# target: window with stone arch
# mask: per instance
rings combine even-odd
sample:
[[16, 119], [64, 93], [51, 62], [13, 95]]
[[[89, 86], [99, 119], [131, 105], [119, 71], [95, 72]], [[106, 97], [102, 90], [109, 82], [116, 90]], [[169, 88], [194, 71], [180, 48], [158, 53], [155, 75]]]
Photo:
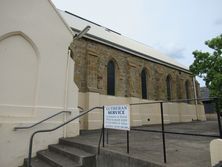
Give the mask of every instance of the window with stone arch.
[[113, 60], [110, 60], [107, 65], [107, 95], [113, 95], [114, 97], [115, 93], [115, 64]]
[[147, 79], [147, 73], [145, 68], [144, 68], [141, 73], [141, 87], [142, 91], [141, 89], [142, 93], [142, 99], [148, 99], [147, 85], [147, 81], [148, 77]]
[[170, 75], [168, 75], [166, 79], [166, 87], [167, 91], [166, 89], [167, 93], [167, 99], [168, 101], [172, 99], [172, 80]]
[[[190, 99], [190, 94], [189, 90], [190, 88], [190, 84], [188, 80], [186, 80], [185, 85], [185, 91], [186, 99]], [[189, 100], [187, 100], [187, 103], [189, 103]]]

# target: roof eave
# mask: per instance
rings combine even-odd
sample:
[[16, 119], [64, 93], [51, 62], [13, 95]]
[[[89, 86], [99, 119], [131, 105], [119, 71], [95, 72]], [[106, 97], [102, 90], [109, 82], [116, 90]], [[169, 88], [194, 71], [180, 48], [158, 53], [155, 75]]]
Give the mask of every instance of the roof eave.
[[[174, 69], [179, 70], [181, 71], [192, 75], [192, 74], [189, 70], [176, 65], [165, 62], [156, 58], [150, 56], [133, 50], [117, 44], [104, 39], [98, 37], [91, 34], [88, 34], [84, 35], [85, 38], [101, 43], [112, 47], [117, 49], [134, 55], [151, 61], [157, 63]], [[80, 31], [72, 27], [72, 30], [76, 32], [78, 32]]]

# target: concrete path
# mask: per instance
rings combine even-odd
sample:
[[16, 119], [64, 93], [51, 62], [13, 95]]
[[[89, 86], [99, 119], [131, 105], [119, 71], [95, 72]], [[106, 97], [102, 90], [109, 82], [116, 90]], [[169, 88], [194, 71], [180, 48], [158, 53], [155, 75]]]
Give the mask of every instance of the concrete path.
[[[210, 141], [214, 139], [209, 137], [183, 136], [185, 135], [166, 134], [166, 141], [167, 161], [166, 166], [173, 167], [210, 167], [210, 158], [209, 145]], [[141, 159], [147, 161], [155, 162], [159, 164], [164, 164], [163, 161], [162, 135], [161, 133], [146, 132], [142, 132], [130, 130], [130, 155], [136, 158]], [[196, 122], [175, 124], [165, 125], [165, 130], [173, 132], [182, 132], [200, 134], [218, 135], [218, 126], [216, 121], [205, 121], [203, 122]], [[108, 144], [105, 145], [105, 150], [111, 150], [115, 151], [126, 154], [126, 131], [108, 130], [109, 138]], [[90, 131], [84, 131], [80, 136], [74, 139], [82, 143], [88, 144], [89, 145], [98, 146], [100, 130], [92, 130]], [[142, 129], [150, 129], [161, 130], [161, 126], [157, 125], [149, 126], [136, 127]]]

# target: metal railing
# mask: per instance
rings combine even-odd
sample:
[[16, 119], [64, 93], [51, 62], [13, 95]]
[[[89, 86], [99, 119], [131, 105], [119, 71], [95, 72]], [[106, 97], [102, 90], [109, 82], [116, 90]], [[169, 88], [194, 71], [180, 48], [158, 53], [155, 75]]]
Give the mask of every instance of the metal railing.
[[103, 136], [103, 148], [105, 144], [104, 140], [105, 138], [104, 137], [105, 133], [104, 120], [104, 106], [102, 107], [103, 111], [103, 119], [101, 131], [98, 145], [98, 155], [100, 154], [100, 150], [101, 140]]
[[40, 121], [34, 124], [29, 126], [15, 127], [14, 126], [14, 131], [21, 129], [29, 129], [34, 127], [52, 118], [63, 113], [70, 113], [71, 115], [71, 111], [61, 111], [55, 114]]
[[85, 115], [91, 111], [92, 111], [96, 109], [103, 109], [103, 107], [95, 107], [93, 108], [83, 112], [77, 116], [67, 121], [56, 127], [51, 129], [41, 130], [36, 131], [33, 133], [32, 134], [30, 138], [29, 148], [28, 161], [28, 167], [31, 167], [32, 150], [34, 136], [39, 133], [51, 132], [56, 130], [75, 120]]
[[[210, 98], [205, 98], [181, 99], [179, 100], [163, 101], [158, 102], [160, 103], [161, 117], [161, 130], [153, 130], [143, 129], [135, 128], [131, 128], [131, 130], [138, 131], [151, 132], [158, 133], [162, 133], [163, 150], [164, 162], [165, 163], [167, 162], [166, 155], [166, 149], [165, 134], [170, 134], [185, 135], [192, 136], [209, 137], [222, 138], [222, 132], [220, 116], [220, 112], [218, 98], [214, 97]], [[163, 104], [163, 103], [174, 102], [185, 102], [185, 103], [196, 100], [194, 101], [207, 100], [205, 99], [215, 101], [216, 105], [216, 109], [218, 125], [219, 135], [211, 135], [201, 134], [187, 133], [177, 132], [165, 131], [164, 121]], [[140, 104], [144, 104], [146, 103], [142, 103]], [[136, 104], [139, 105], [139, 104], [140, 103]], [[134, 105], [133, 103], [132, 105]]]
[[83, 107], [79, 106], [76, 108], [80, 109], [81, 112], [84, 111]]
[[[212, 97], [208, 98], [201, 98], [185, 99], [166, 101], [156, 101], [152, 102], [136, 103], [129, 104], [132, 106], [138, 105], [155, 104], [160, 104], [161, 123], [161, 130], [149, 129], [132, 128], [131, 126], [130, 130], [147, 132], [160, 133], [162, 134], [162, 141], [163, 151], [164, 163], [168, 162], [167, 161], [166, 154], [166, 147], [165, 134], [185, 135], [191, 136], [210, 137], [218, 138], [222, 138], [222, 131], [220, 113], [219, 102], [217, 97]], [[202, 134], [187, 133], [179, 132], [165, 131], [164, 118], [164, 108], [163, 104], [165, 103], [174, 102], [183, 102], [187, 103], [191, 101], [202, 101], [200, 100], [205, 100], [214, 101], [216, 104], [216, 109], [218, 128], [219, 133], [218, 135]], [[129, 131], [127, 131], [127, 153], [129, 153]], [[107, 144], [108, 142], [108, 132], [107, 134]], [[103, 141], [104, 139], [104, 131], [103, 133]], [[104, 141], [102, 142], [104, 143]], [[103, 145], [104, 148], [104, 144]]]
[[[214, 97], [212, 98], [208, 98], [206, 99], [213, 100], [216, 102], [216, 108], [219, 133], [219, 135], [211, 135], [201, 134], [187, 133], [177, 132], [165, 131], [164, 118], [164, 110], [163, 105], [164, 103], [173, 102], [184, 102], [186, 103], [190, 101], [199, 100], [205, 100], [204, 98], [190, 99], [175, 100], [169, 101], [158, 101], [139, 103], [133, 103], [129, 105], [133, 106], [137, 105], [156, 104], [160, 104], [161, 124], [161, 130], [154, 130], [150, 129], [150, 130], [147, 129], [131, 128], [131, 130], [138, 131], [161, 133], [162, 135], [163, 155], [165, 164], [167, 162], [166, 153], [166, 147], [165, 134], [170, 134], [185, 135], [194, 136], [209, 137], [213, 137], [222, 138], [222, 133], [220, 116], [219, 109], [220, 111], [218, 100], [219, 99]], [[31, 167], [32, 149], [34, 136], [39, 133], [50, 132], [54, 131], [77, 119], [96, 109], [102, 109], [103, 111], [103, 120], [102, 127], [99, 139], [98, 148], [98, 154], [100, 154], [100, 146], [102, 141], [102, 146], [105, 147], [105, 136], [104, 117], [104, 106], [102, 107], [95, 107], [89, 110], [85, 111], [84, 112], [82, 108], [77, 107], [83, 111], [77, 116], [73, 118], [54, 128], [45, 130], [39, 130], [33, 133], [30, 138], [29, 148], [28, 163], [28, 167]], [[127, 136], [126, 134], [127, 142], [127, 153], [129, 153], [129, 131], [127, 131]], [[108, 137], [109, 139], [108, 132], [108, 128], [107, 131], [107, 145], [108, 143]]]

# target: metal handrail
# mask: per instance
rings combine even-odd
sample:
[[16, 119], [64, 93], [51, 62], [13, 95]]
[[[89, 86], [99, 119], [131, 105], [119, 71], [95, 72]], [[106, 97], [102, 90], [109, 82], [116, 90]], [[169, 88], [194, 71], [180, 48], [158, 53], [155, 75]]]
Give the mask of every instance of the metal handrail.
[[71, 119], [56, 127], [51, 129], [44, 130], [40, 130], [36, 131], [33, 133], [32, 134], [30, 138], [29, 148], [28, 163], [28, 167], [31, 167], [31, 163], [32, 151], [33, 140], [34, 136], [38, 133], [51, 132], [56, 130], [73, 121], [86, 114], [95, 109], [103, 109], [103, 107], [95, 107], [87, 111], [82, 112], [82, 113], [75, 117]]
[[[220, 138], [220, 135], [214, 135], [206, 134], [202, 134], [188, 133], [180, 132], [166, 131], [164, 129], [164, 133], [169, 134], [176, 134], [183, 135], [194, 136], [205, 137], [216, 138]], [[160, 130], [148, 129], [134, 128], [129, 129], [131, 130], [138, 131], [147, 132], [162, 133], [162, 131]]]
[[14, 127], [14, 131], [18, 130], [19, 129], [28, 129], [36, 126], [54, 117], [60, 114], [67, 112], [67, 113], [71, 113], [71, 111], [61, 111], [55, 114], [40, 121], [32, 125], [28, 126], [18, 127]]
[[[98, 156], [100, 153], [100, 147], [102, 136], [103, 138], [103, 146], [104, 148], [105, 139], [104, 141], [105, 137], [105, 129], [104, 122], [105, 124], [104, 119], [104, 114], [105, 110], [104, 112], [104, 106], [102, 107], [103, 109], [103, 118], [101, 131], [98, 145]], [[108, 139], [108, 138], [107, 137], [107, 139]]]
[[146, 102], [132, 103], [128, 104], [131, 106], [138, 105], [155, 104], [160, 103], [162, 102], [162, 103], [177, 102], [185, 102], [197, 100], [207, 100], [212, 101], [216, 99], [218, 99], [218, 97], [210, 97], [206, 98], [199, 98], [185, 99], [170, 100], [162, 99], [164, 100], [154, 101]]
[[[103, 129], [104, 125], [101, 130], [99, 139], [98, 148], [98, 155], [100, 155], [100, 148], [102, 136], [104, 139], [104, 133]], [[104, 146], [103, 145], [103, 147], [104, 147]]]
[[[133, 106], [137, 105], [156, 104], [160, 104], [161, 123], [161, 130], [157, 130], [151, 129], [151, 130], [135, 128], [129, 128], [132, 130], [136, 131], [151, 132], [158, 133], [162, 133], [163, 150], [164, 162], [164, 163], [168, 162], [166, 160], [166, 151], [165, 138], [165, 134], [169, 134], [188, 135], [194, 136], [209, 137], [217, 137], [222, 138], [222, 129], [220, 115], [219, 103], [218, 102], [219, 98], [217, 97], [210, 97], [206, 98], [198, 98], [186, 99], [168, 100], [163, 99], [160, 101], [155, 101], [136, 103], [132, 103], [128, 105]], [[163, 109], [164, 105], [163, 104], [172, 102], [186, 102], [193, 101], [196, 100], [204, 100], [215, 101], [216, 105], [216, 110], [218, 121], [218, 125], [219, 135], [209, 135], [199, 134], [187, 133], [177, 132], [165, 131], [164, 122], [164, 116]], [[103, 133], [103, 141], [104, 139], [104, 129], [103, 132], [101, 131], [98, 148], [98, 155], [100, 152], [100, 144], [102, 136]], [[127, 142], [129, 142], [129, 137], [127, 133]], [[129, 146], [127, 146], [127, 154], [129, 151]], [[107, 141], [108, 139], [108, 132], [107, 134]], [[104, 144], [104, 141], [103, 142]]]
[[185, 102], [199, 100], [200, 101], [205, 100], [214, 101], [212, 100], [216, 100], [219, 98], [217, 97], [210, 97], [206, 98], [198, 98], [184, 99], [168, 100], [165, 101], [164, 99], [163, 103], [174, 102]]
[[78, 110], [79, 108], [82, 112], [83, 111], [85, 110], [80, 106], [78, 106]]
[[151, 104], [155, 104], [163, 102], [164, 101], [150, 101], [152, 102], [147, 102], [135, 103], [131, 103], [129, 104], [130, 106], [139, 105]]
[[146, 102], [132, 103], [128, 104], [131, 106], [138, 105], [153, 104], [161, 103], [162, 101], [162, 103], [177, 102], [185, 102], [197, 100], [207, 100], [212, 101], [216, 99], [218, 99], [218, 97], [210, 97], [206, 98], [198, 98], [184, 99], [170, 100], [162, 99], [164, 100], [154, 101]]

